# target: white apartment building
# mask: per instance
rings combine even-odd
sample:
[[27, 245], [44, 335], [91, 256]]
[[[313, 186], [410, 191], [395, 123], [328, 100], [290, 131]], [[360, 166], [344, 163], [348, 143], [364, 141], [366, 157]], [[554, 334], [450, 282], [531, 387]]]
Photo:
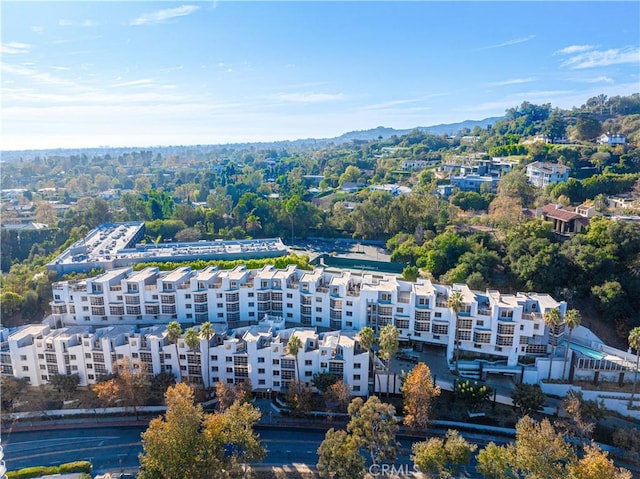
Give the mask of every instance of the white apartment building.
[[355, 333], [328, 332], [319, 334], [312, 328], [285, 329], [281, 317], [273, 320], [263, 320], [259, 324], [231, 331], [218, 327], [209, 341], [202, 339], [198, 348], [192, 350], [185, 344], [183, 335], [175, 344], [169, 342], [165, 325], [142, 328], [120, 325], [97, 328], [90, 326], [75, 326], [53, 329], [46, 325], [29, 325], [10, 332], [3, 330], [2, 357], [3, 374], [11, 374], [18, 378], [27, 378], [30, 385], [36, 386], [47, 383], [53, 374], [79, 374], [80, 385], [94, 385], [101, 375], [113, 373], [119, 362], [128, 357], [134, 367], [143, 368], [145, 373], [154, 375], [164, 371], [175, 374], [177, 380], [200, 384], [210, 387], [219, 382], [235, 384], [249, 379], [255, 391], [286, 391], [292, 379], [296, 377], [296, 359], [287, 352], [286, 346], [291, 336], [297, 336], [304, 346], [297, 355], [300, 380], [310, 385], [315, 373], [332, 373], [341, 377], [351, 388], [354, 395], [367, 395], [368, 387], [369, 353], [360, 347]]
[[[465, 303], [458, 315], [458, 337], [460, 349], [495, 359], [507, 360], [507, 366], [515, 366], [521, 356], [540, 356], [548, 353], [550, 336], [543, 319], [544, 313], [557, 307], [564, 317], [567, 303], [557, 301], [547, 294], [533, 293], [502, 294], [497, 291], [476, 292], [461, 283], [448, 286], [435, 284], [425, 278], [412, 283], [393, 275], [349, 272], [329, 272], [320, 267], [307, 272], [292, 266], [281, 270], [269, 265], [255, 272], [239, 266], [231, 270], [220, 270], [214, 267], [198, 270], [182, 267], [166, 273], [152, 267], [136, 272], [129, 268], [113, 270], [93, 278], [76, 281], [57, 282], [53, 285], [52, 320], [58, 326], [82, 326], [134, 325], [139, 327], [159, 325], [175, 320], [186, 326], [195, 325], [208, 321], [222, 329], [254, 325], [266, 315], [280, 317], [288, 324], [303, 327], [316, 327], [323, 331], [356, 332], [368, 325], [377, 330], [390, 322], [399, 329], [402, 340], [419, 348], [423, 344], [446, 346], [448, 358], [453, 358], [454, 347], [455, 315], [446, 303], [452, 291], [461, 291]], [[562, 325], [555, 335], [562, 335], [564, 330]]]

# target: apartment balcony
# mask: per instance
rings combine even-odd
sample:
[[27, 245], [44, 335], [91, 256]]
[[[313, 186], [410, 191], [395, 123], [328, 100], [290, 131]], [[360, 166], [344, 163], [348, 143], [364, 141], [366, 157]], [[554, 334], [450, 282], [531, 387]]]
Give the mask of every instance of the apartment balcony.
[[491, 315], [491, 310], [489, 309], [478, 309], [478, 313], [476, 313], [480, 316], [486, 316], [490, 317]]
[[527, 320], [543, 320], [544, 318], [542, 314], [540, 313], [528, 312], [526, 312], [522, 314], [522, 319]]
[[441, 308], [448, 308], [448, 303], [446, 302], [436, 301], [436, 307]]
[[400, 293], [402, 294], [398, 294], [398, 302], [406, 304], [409, 304], [411, 295], [408, 293]]
[[254, 282], [252, 281], [248, 281], [246, 282], [241, 284], [240, 286], [243, 288], [253, 288], [254, 286]]
[[110, 286], [110, 291], [115, 292], [122, 291], [122, 286], [120, 285], [113, 285], [115, 286]]
[[320, 287], [316, 287], [316, 292], [323, 293], [327, 293], [329, 292], [329, 288], [324, 286], [318, 286]]

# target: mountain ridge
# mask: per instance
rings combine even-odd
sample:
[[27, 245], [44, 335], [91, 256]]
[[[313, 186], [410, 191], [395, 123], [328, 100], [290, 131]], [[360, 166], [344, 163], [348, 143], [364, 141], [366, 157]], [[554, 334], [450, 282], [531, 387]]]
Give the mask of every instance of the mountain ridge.
[[448, 134], [453, 135], [466, 128], [471, 130], [476, 126], [484, 128], [505, 117], [491, 117], [480, 120], [466, 120], [461, 122], [405, 129], [397, 129], [390, 127], [379, 126], [375, 128], [364, 130], [354, 130], [332, 138], [311, 138], [291, 140], [281, 140], [269, 142], [248, 142], [188, 145], [123, 146], [104, 146], [81, 148], [59, 148], [16, 150], [1, 150], [3, 161], [10, 161], [20, 157], [25, 158], [42, 155], [46, 156], [53, 155], [96, 154], [103, 154], [109, 152], [126, 152], [136, 150], [159, 150], [176, 152], [183, 149], [196, 150], [213, 147], [237, 149], [251, 147], [271, 148], [325, 146], [331, 143], [338, 144], [356, 141], [370, 141], [378, 139], [386, 140], [394, 135], [403, 136], [414, 130], [418, 130], [436, 135]]

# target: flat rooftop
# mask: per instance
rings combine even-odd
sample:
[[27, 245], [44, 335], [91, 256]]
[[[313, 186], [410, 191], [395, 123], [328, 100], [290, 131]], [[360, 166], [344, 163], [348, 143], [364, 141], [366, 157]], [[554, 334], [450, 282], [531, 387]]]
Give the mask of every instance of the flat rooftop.
[[280, 238], [272, 238], [249, 240], [236, 240], [226, 241], [220, 240], [183, 243], [145, 244], [139, 243], [144, 239], [145, 226], [143, 222], [132, 222], [128, 223], [113, 223], [103, 224], [88, 233], [86, 237], [74, 243], [48, 265], [48, 269], [56, 271], [60, 274], [66, 274], [72, 272], [87, 272], [94, 268], [109, 270], [130, 266], [136, 263], [146, 262], [185, 261], [199, 259], [239, 259], [281, 256], [287, 254], [287, 249]]

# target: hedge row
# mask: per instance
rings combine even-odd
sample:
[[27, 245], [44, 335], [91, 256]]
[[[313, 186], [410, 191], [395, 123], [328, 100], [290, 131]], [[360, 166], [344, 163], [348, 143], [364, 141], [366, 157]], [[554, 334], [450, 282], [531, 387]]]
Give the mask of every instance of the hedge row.
[[45, 475], [75, 473], [91, 473], [92, 465], [90, 461], [76, 461], [74, 462], [66, 463], [59, 466], [36, 466], [24, 468], [16, 471], [11, 471], [7, 472], [7, 479], [26, 479], [39, 477]]

